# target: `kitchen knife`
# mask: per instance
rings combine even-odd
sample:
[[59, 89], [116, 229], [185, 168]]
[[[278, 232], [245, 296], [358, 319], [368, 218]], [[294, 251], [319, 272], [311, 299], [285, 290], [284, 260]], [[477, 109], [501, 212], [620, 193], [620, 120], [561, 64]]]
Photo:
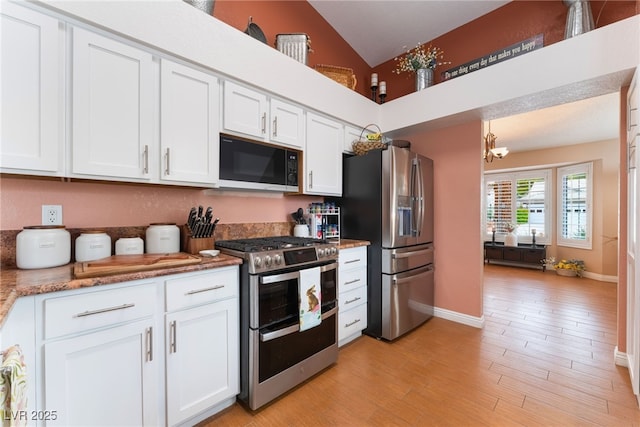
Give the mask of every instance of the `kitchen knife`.
[[213, 207], [209, 206], [206, 211], [204, 219], [204, 222], [208, 224], [209, 223], [211, 222], [212, 216], [212, 208]]
[[198, 210], [197, 217], [199, 221], [202, 219], [203, 215], [203, 207], [201, 204], [198, 208]]
[[187, 223], [190, 230], [191, 231], [193, 232], [193, 228], [195, 224], [196, 214], [197, 216], [197, 211], [195, 207], [192, 207], [189, 213], [189, 217]]

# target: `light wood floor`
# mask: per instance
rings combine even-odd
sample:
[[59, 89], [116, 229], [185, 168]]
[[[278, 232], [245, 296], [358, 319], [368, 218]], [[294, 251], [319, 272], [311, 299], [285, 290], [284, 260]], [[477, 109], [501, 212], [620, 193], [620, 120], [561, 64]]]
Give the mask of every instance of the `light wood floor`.
[[552, 272], [492, 265], [485, 268], [484, 299], [485, 328], [479, 329], [436, 318], [390, 344], [364, 336], [341, 349], [338, 363], [256, 413], [251, 414], [237, 404], [205, 422], [202, 426], [509, 426], [515, 425], [538, 426], [640, 426], [640, 411], [632, 393], [627, 369], [615, 366], [613, 359], [616, 342], [616, 285], [583, 278], [558, 277]]

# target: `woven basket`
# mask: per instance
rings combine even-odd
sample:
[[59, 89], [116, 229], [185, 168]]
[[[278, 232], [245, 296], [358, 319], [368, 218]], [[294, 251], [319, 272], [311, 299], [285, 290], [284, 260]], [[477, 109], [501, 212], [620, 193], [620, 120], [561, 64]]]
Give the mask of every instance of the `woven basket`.
[[337, 82], [353, 90], [356, 88], [357, 81], [356, 77], [353, 72], [353, 69], [349, 68], [327, 65], [319, 64], [314, 66], [315, 70]]
[[[372, 150], [377, 149], [382, 149], [386, 148], [386, 144], [383, 143], [384, 137], [381, 132], [380, 128], [374, 124], [369, 124], [363, 128], [358, 141], [353, 141], [352, 146], [353, 152], [357, 155], [363, 155]], [[377, 127], [377, 133], [380, 133], [380, 138], [374, 141], [362, 138], [366, 130], [373, 125], [376, 129]]]

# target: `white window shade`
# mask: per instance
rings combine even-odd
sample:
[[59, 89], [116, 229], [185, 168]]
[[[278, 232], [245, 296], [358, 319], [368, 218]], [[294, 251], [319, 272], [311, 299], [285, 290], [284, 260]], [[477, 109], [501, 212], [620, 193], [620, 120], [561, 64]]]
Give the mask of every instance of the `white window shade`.
[[557, 169], [558, 179], [558, 245], [591, 249], [592, 232], [591, 228], [592, 216], [592, 163], [585, 163]]

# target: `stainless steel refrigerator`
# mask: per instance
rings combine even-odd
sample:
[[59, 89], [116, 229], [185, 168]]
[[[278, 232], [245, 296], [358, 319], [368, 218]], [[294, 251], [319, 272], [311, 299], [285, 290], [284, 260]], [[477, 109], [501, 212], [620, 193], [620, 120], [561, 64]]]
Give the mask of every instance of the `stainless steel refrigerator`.
[[343, 168], [343, 196], [336, 201], [341, 208], [342, 237], [368, 240], [372, 243], [368, 249], [368, 325], [364, 332], [369, 335], [388, 340], [393, 340], [423, 323], [433, 316], [434, 307], [433, 184], [433, 161], [406, 148], [391, 146], [384, 150], [373, 150], [364, 155], [345, 157]]

